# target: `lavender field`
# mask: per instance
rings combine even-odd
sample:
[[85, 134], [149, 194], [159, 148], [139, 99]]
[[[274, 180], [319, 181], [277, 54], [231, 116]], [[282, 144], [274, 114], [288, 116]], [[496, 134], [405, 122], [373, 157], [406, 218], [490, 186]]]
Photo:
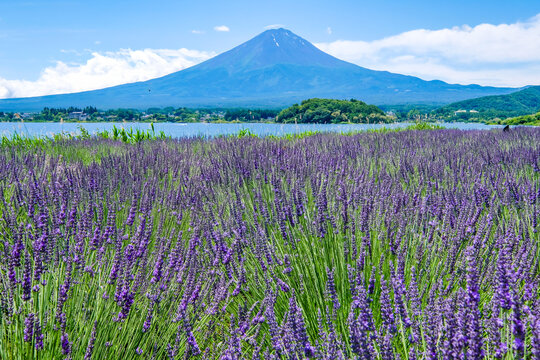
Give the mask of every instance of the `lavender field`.
[[444, 130], [365, 133], [348, 136], [331, 134], [284, 138], [231, 137], [147, 140], [132, 144], [97, 137], [14, 144], [0, 148], [0, 359], [308, 359], [540, 359], [540, 226], [540, 129], [515, 129], [509, 132]]

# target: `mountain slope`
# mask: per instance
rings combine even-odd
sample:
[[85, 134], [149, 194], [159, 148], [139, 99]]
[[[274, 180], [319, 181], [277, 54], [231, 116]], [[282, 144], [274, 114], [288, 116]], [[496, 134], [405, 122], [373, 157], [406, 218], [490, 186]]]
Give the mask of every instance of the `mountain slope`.
[[488, 96], [461, 101], [449, 104], [435, 111], [436, 113], [444, 115], [450, 115], [457, 112], [463, 116], [468, 116], [465, 114], [471, 114], [471, 110], [478, 116], [488, 119], [497, 117], [502, 118], [525, 115], [534, 113], [540, 111], [540, 86], [532, 86], [506, 95]]
[[516, 90], [509, 88], [484, 87], [476, 85], [454, 85], [439, 81], [425, 81], [415, 77], [371, 70], [343, 61], [323, 52], [304, 39], [285, 29], [277, 29], [263, 32], [254, 38], [220, 55], [190, 68], [155, 79], [86, 92], [29, 98], [0, 100], [0, 111], [39, 110], [45, 106], [53, 107], [82, 106], [91, 105], [102, 109], [126, 107], [142, 109], [155, 106], [244, 106], [283, 107], [307, 98], [355, 98], [375, 104], [418, 103], [446, 103], [486, 95], [505, 94]]

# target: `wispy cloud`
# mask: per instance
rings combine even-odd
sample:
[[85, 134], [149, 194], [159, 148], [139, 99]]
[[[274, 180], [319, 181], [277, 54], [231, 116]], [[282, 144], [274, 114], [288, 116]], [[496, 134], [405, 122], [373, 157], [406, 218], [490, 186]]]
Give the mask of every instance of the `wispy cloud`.
[[191, 33], [196, 34], [204, 34], [204, 31], [200, 30], [199, 30], [193, 29], [195, 30], [191, 30]]
[[214, 29], [215, 31], [222, 32], [229, 32], [230, 30], [231, 29], [227, 26], [225, 25], [221, 25], [219, 26], [215, 26]]
[[331, 27], [327, 27], [327, 30], [326, 30], [328, 34], [332, 34], [332, 28]]
[[483, 85], [506, 86], [521, 86], [529, 84], [540, 84], [540, 14], [526, 21], [509, 24], [483, 24], [473, 27], [465, 26], [435, 30], [418, 29], [374, 41], [354, 41], [340, 40], [328, 43], [315, 44], [321, 49], [339, 58], [373, 69], [384, 70], [417, 76], [427, 79], [439, 79], [454, 83], [478, 83]]
[[76, 92], [97, 89], [127, 83], [146, 80], [162, 76], [194, 65], [216, 55], [212, 52], [206, 52], [182, 48], [177, 50], [163, 49], [149, 49], [137, 50], [125, 49], [115, 52], [93, 52], [90, 59], [81, 64], [68, 64], [59, 60], [54, 66], [44, 69], [38, 79], [34, 81], [22, 80], [11, 80], [0, 78], [0, 98], [25, 97]]
[[76, 50], [72, 49], [61, 49], [60, 52], [66, 54], [72, 54], [77, 56], [81, 56], [84, 55], [80, 52]]
[[270, 24], [272, 25], [268, 25], [264, 27], [265, 30], [276, 29], [283, 28], [287, 27], [285, 25], [281, 24]]

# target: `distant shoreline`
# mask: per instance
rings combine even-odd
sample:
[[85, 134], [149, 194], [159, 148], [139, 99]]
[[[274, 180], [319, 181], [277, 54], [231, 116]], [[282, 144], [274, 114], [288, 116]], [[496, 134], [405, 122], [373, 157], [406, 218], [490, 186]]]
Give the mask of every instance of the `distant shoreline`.
[[242, 121], [201, 121], [187, 122], [165, 121], [150, 121], [138, 120], [136, 121], [71, 121], [62, 121], [64, 122], [56, 121], [0, 121], [0, 123], [26, 124], [41, 123], [60, 124], [64, 123], [68, 124], [136, 124], [140, 123], [155, 124], [198, 124], [202, 123], [209, 124], [251, 124], [255, 123], [274, 124], [284, 124], [273, 121], [252, 121], [248, 122]]
[[[380, 125], [403, 124], [411, 124], [415, 123], [414, 119], [409, 121], [400, 121], [392, 123], [353, 123], [349, 122], [329, 123], [281, 123], [273, 121], [253, 121], [249, 122], [237, 121], [220, 121], [206, 122], [202, 121], [196, 122], [184, 122], [162, 121], [147, 121], [119, 122], [110, 121], [112, 122], [94, 121], [66, 121], [62, 122], [48, 121], [0, 121], [0, 124], [78, 124], [101, 124], [105, 125], [110, 124], [124, 124], [127, 126], [135, 124], [176, 124], [180, 125], [199, 124], [219, 124], [223, 125], [242, 124], [263, 124], [286, 125]], [[430, 124], [451, 124], [455, 123], [478, 124], [478, 122], [469, 122], [465, 121], [451, 122], [428, 122]], [[501, 126], [501, 124], [485, 123], [481, 124], [497, 127], [495, 126]]]
[[[265, 124], [288, 125], [295, 125], [294, 123], [283, 123], [272, 121], [215, 121], [207, 122], [203, 121], [189, 122], [161, 121], [130, 121], [126, 122], [118, 121], [65, 121], [61, 122], [57, 121], [0, 121], [0, 123], [9, 124], [31, 124], [38, 123], [61, 124], [63, 123], [68, 124], [114, 124], [138, 124], [142, 123], [147, 124], [217, 124]], [[297, 123], [296, 125], [383, 125], [387, 125], [390, 123], [363, 123], [341, 122], [336, 123]], [[390, 124], [413, 123], [416, 121], [412, 120], [410, 121], [398, 121]], [[429, 122], [435, 124], [438, 122]], [[474, 121], [469, 123], [475, 123]]]

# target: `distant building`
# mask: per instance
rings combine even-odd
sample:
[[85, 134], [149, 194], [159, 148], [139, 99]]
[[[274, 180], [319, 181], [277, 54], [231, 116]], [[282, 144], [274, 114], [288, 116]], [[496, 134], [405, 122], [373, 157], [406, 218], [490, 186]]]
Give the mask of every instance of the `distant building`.
[[88, 119], [88, 114], [85, 113], [81, 111], [79, 112], [71, 112], [68, 114], [68, 118], [80, 121], [84, 121]]
[[20, 120], [33, 119], [34, 115], [33, 113], [24, 113], [18, 114], [20, 113], [14, 113], [13, 117], [18, 119]]
[[469, 112], [467, 113], [474, 114], [479, 113], [479, 111], [472, 109], [470, 110], [460, 109], [456, 111], [455, 110], [454, 115], [456, 115], [465, 113]]
[[21, 116], [21, 118], [26, 120], [27, 119], [33, 119], [34, 115], [33, 113], [23, 113], [19, 116]]

